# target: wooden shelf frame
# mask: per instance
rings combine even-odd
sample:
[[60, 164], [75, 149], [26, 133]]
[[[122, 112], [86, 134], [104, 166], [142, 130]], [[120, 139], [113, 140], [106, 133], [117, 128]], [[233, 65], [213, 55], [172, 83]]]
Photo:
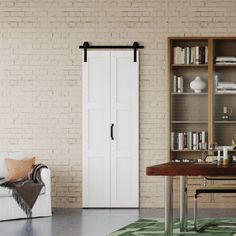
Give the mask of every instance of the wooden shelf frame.
[[[199, 131], [199, 126], [206, 127], [208, 134], [208, 145], [216, 142], [215, 134], [219, 136], [219, 129], [222, 133], [222, 128], [217, 129], [217, 127], [234, 127], [236, 123], [235, 117], [232, 117], [233, 120], [225, 121], [218, 120], [214, 115], [215, 109], [221, 113], [221, 108], [216, 103], [217, 99], [228, 101], [227, 99], [233, 99], [236, 93], [216, 93], [214, 86], [214, 75], [219, 71], [225, 73], [225, 71], [236, 71], [236, 64], [216, 64], [214, 60], [216, 56], [226, 56], [222, 52], [222, 48], [226, 50], [226, 55], [231, 55], [230, 52], [228, 42], [232, 44], [235, 40], [235, 46], [236, 44], [236, 37], [169, 37], [168, 40], [167, 70], [168, 86], [168, 102], [169, 106], [168, 109], [169, 114], [168, 119], [168, 138], [169, 160], [174, 158], [174, 153], [178, 153], [178, 157], [183, 152], [195, 153], [200, 153], [204, 150], [170, 150], [171, 145], [170, 134], [172, 130], [177, 130], [173, 127], [180, 127], [183, 123], [183, 129], [190, 130], [195, 127]], [[196, 75], [199, 69], [200, 75], [207, 72], [207, 91], [197, 94], [188, 90], [183, 93], [173, 93], [172, 88], [173, 75], [177, 72]], [[208, 45], [208, 64], [173, 64], [173, 46], [191, 46], [198, 45]], [[183, 101], [190, 102], [197, 101], [192, 99], [205, 99], [200, 101], [206, 101], [207, 107], [207, 120], [199, 121], [201, 118], [186, 120], [175, 120], [172, 112], [177, 110], [172, 108], [172, 101], [176, 101], [174, 104], [178, 106]], [[236, 45], [233, 50], [234, 56], [236, 56]], [[184, 111], [184, 109], [189, 104], [184, 103], [184, 108], [180, 112]], [[236, 103], [232, 105], [236, 113]], [[225, 132], [222, 136], [226, 137]], [[178, 101], [172, 99], [181, 99]], [[228, 81], [226, 77], [224, 81]], [[200, 157], [200, 154], [197, 155]]]

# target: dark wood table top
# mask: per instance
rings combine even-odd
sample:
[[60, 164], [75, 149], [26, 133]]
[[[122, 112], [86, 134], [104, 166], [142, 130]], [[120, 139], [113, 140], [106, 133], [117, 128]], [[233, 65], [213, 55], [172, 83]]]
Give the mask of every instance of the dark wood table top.
[[200, 163], [180, 162], [170, 162], [162, 164], [147, 167], [146, 170], [146, 174], [149, 176], [236, 176], [236, 164], [227, 165], [227, 166], [220, 165], [209, 163]]

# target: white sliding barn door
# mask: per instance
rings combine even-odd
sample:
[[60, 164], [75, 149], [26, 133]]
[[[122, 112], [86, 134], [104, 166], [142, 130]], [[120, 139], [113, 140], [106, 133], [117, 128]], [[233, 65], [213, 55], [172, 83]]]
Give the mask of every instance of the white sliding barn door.
[[110, 98], [110, 52], [97, 52], [90, 51], [87, 55], [87, 63], [83, 63], [83, 207], [110, 207]]
[[138, 101], [139, 79], [138, 75], [139, 63], [133, 61], [133, 51], [120, 51], [111, 53], [111, 121], [114, 125], [114, 140], [111, 141], [111, 207], [138, 207], [139, 203], [138, 194], [139, 196], [139, 181], [138, 140]]
[[[133, 51], [87, 51], [87, 62], [83, 62], [83, 207], [139, 207], [139, 155], [138, 134], [139, 130], [138, 125], [138, 109], [139, 71], [138, 52], [137, 53], [137, 62], [133, 62]], [[111, 137], [112, 131], [113, 126], [113, 137]]]

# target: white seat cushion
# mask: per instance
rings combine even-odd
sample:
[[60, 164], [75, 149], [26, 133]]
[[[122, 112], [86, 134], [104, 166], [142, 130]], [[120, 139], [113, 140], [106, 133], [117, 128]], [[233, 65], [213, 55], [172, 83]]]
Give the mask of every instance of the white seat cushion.
[[[0, 187], [0, 197], [12, 197], [12, 190], [6, 189], [8, 188]], [[43, 186], [42, 191], [41, 189], [40, 195], [45, 194], [45, 186]]]

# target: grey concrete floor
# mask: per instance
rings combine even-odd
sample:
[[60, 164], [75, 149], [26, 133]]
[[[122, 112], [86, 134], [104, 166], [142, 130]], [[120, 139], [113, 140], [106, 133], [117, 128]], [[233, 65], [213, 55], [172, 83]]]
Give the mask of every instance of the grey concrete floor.
[[[140, 218], [159, 218], [164, 216], [164, 209], [89, 209], [85, 210], [79, 209], [54, 209], [53, 217], [47, 218], [37, 218], [30, 220], [17, 220], [0, 222], [0, 236], [104, 236]], [[199, 209], [199, 217], [236, 217], [236, 209]], [[174, 211], [174, 216], [178, 217], [179, 212], [177, 208]], [[193, 213], [190, 208], [189, 215], [191, 219]]]

